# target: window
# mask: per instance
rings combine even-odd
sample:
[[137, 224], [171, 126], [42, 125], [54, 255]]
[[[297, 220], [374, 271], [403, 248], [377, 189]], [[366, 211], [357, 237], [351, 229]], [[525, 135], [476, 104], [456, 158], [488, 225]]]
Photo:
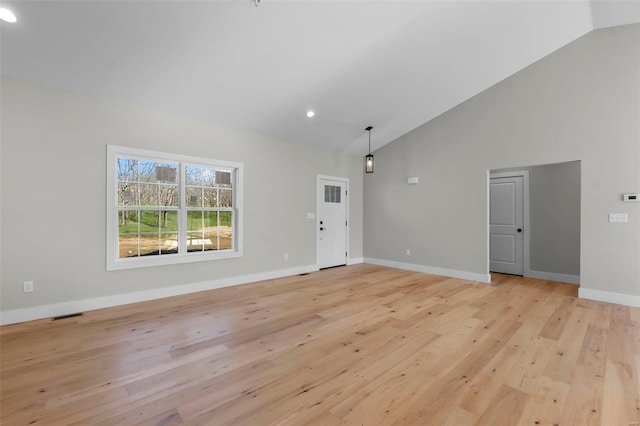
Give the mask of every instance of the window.
[[324, 201], [327, 203], [340, 203], [341, 201], [341, 186], [325, 185], [324, 188], [325, 191], [324, 196]]
[[241, 239], [241, 194], [242, 164], [149, 151], [109, 145], [107, 149], [108, 160], [107, 185], [107, 269], [112, 270], [217, 259], [242, 256]]

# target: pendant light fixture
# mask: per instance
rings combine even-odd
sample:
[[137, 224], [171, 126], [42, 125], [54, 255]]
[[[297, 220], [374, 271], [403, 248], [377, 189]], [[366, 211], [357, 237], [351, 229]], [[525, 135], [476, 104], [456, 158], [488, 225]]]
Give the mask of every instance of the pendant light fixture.
[[365, 130], [369, 132], [369, 151], [368, 155], [365, 156], [365, 164], [364, 162], [365, 173], [373, 173], [374, 171], [374, 157], [371, 153], [371, 131], [373, 128], [372, 126], [368, 126]]

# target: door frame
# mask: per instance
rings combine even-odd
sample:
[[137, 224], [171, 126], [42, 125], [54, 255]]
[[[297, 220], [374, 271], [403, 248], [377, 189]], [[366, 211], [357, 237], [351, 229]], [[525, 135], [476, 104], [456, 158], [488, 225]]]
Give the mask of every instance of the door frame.
[[531, 277], [530, 262], [530, 234], [529, 230], [530, 226], [529, 195], [529, 170], [516, 170], [507, 172], [489, 172], [487, 183], [487, 271], [490, 276], [490, 188], [491, 179], [496, 178], [523, 177], [523, 235], [523, 277]]
[[321, 179], [337, 181], [345, 184], [346, 197], [345, 198], [346, 220], [347, 223], [345, 233], [345, 240], [346, 238], [345, 247], [347, 255], [346, 258], [346, 264], [349, 264], [349, 252], [350, 254], [349, 246], [350, 226], [349, 203], [349, 180], [348, 178], [325, 175], [317, 175], [316, 180], [315, 205], [315, 234], [316, 242], [315, 246], [316, 256], [316, 267], [319, 267], [319, 245], [320, 237], [318, 213], [318, 200], [320, 196], [319, 192], [319, 184]]

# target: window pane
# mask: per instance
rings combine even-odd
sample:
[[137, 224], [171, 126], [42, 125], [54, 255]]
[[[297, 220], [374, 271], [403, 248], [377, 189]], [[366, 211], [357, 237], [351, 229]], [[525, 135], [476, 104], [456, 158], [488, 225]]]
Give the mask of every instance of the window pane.
[[218, 233], [217, 228], [218, 216], [218, 212], [204, 211], [192, 212], [187, 212], [187, 251], [200, 251], [217, 250], [218, 245], [217, 238]]
[[232, 173], [228, 172], [217, 171], [215, 179], [217, 184], [220, 185], [230, 186], [231, 184], [231, 174]]
[[161, 250], [160, 254], [171, 254], [178, 253], [178, 236], [177, 232], [175, 233], [161, 233]]
[[164, 219], [163, 212], [155, 211], [140, 211], [140, 222], [139, 227], [140, 231], [139, 240], [139, 246], [140, 256], [153, 255], [159, 254], [160, 250], [160, 233], [159, 235], [160, 224]]
[[140, 205], [145, 206], [159, 206], [158, 193], [158, 186], [154, 184], [139, 184], [140, 198]]
[[119, 210], [118, 213], [119, 229], [118, 252], [119, 258], [133, 257], [138, 256], [138, 211], [131, 211]]
[[156, 182], [169, 183], [177, 183], [177, 165], [169, 164], [156, 164], [155, 169], [155, 176]]
[[123, 206], [133, 206], [138, 205], [138, 185], [134, 183], [128, 182], [123, 182], [118, 184], [118, 205]]
[[233, 212], [227, 211], [220, 212], [212, 211], [191, 211], [187, 213], [188, 215], [188, 242], [188, 251], [200, 251], [233, 249]]
[[[129, 212], [133, 219], [140, 219], [134, 223], [132, 219], [127, 227], [131, 232], [125, 235], [126, 237], [135, 236], [138, 252], [133, 251], [127, 256], [136, 255], [145, 256], [172, 253], [177, 253], [178, 245], [178, 211], [141, 211], [139, 212]], [[121, 243], [120, 254], [122, 258], [125, 249]], [[134, 242], [130, 242], [126, 249], [130, 250], [129, 246]], [[121, 229], [127, 228], [125, 225], [121, 225]], [[123, 241], [123, 235], [121, 231], [121, 241]]]
[[[187, 206], [192, 207], [233, 207], [232, 176], [232, 171], [221, 170], [211, 167], [185, 166], [185, 172], [186, 180], [188, 185], [185, 196]], [[200, 188], [200, 192], [196, 193], [196, 188]]]
[[126, 181], [133, 182], [137, 181], [137, 161], [133, 159], [123, 158], [117, 158], [117, 181]]
[[187, 214], [187, 251], [202, 251], [204, 246], [203, 223], [203, 211], [188, 211]]
[[118, 210], [119, 232], [122, 233], [138, 233], [138, 212], [136, 211]]
[[201, 232], [187, 232], [187, 252], [196, 252], [203, 251], [203, 237]]
[[138, 163], [138, 181], [143, 182], [155, 182], [155, 167], [156, 163], [151, 161], [141, 160]]
[[140, 256], [144, 256], [157, 255], [160, 253], [160, 242], [158, 233], [141, 233], [139, 237], [139, 244]]
[[178, 211], [161, 211], [156, 213], [160, 214], [159, 215], [159, 227], [161, 232], [169, 232], [173, 233], [178, 231]]
[[192, 232], [198, 231], [202, 233], [203, 223], [202, 211], [187, 211], [187, 231]]
[[186, 187], [185, 194], [185, 204], [189, 207], [202, 207], [202, 191], [201, 187]]
[[219, 192], [219, 207], [224, 207], [228, 208], [233, 206], [233, 202], [232, 204], [233, 199], [232, 190], [230, 189], [220, 189]]
[[206, 168], [202, 167], [200, 173], [201, 173], [202, 181], [202, 185], [205, 187], [212, 187], [216, 185], [216, 173], [215, 169], [211, 168]]
[[211, 167], [185, 166], [186, 185], [190, 185], [208, 187], [225, 187], [230, 188], [232, 185], [232, 172], [227, 170], [221, 170]]
[[185, 166], [185, 175], [186, 185], [198, 185], [198, 186], [202, 184], [200, 169], [199, 167]]
[[159, 201], [161, 206], [169, 206], [178, 207], [178, 185], [171, 185], [159, 184], [157, 186]]
[[220, 225], [218, 231], [219, 241], [218, 246], [220, 250], [233, 249], [233, 213], [229, 211], [219, 212]]
[[138, 163], [139, 179], [140, 182], [159, 183], [177, 183], [178, 172], [177, 174], [178, 166], [179, 165], [170, 163], [162, 163], [144, 160], [140, 160]]
[[340, 203], [341, 201], [341, 193], [340, 186], [327, 185], [326, 184], [324, 188], [325, 190], [325, 197], [324, 201], [328, 203]]
[[218, 189], [210, 187], [204, 187], [203, 190], [203, 202], [205, 207], [217, 207], [218, 197]]
[[204, 225], [203, 234], [204, 235], [203, 248], [205, 251], [218, 249], [218, 242], [217, 238], [218, 234], [218, 229], [217, 225], [218, 221], [218, 212], [214, 211], [204, 211], [203, 214], [203, 221]]
[[159, 225], [158, 221], [159, 219], [159, 211], [140, 211], [140, 222], [139, 226], [140, 232], [157, 232]]
[[138, 256], [138, 238], [137, 233], [132, 235], [128, 234], [120, 234], [119, 239], [119, 258], [136, 257]]

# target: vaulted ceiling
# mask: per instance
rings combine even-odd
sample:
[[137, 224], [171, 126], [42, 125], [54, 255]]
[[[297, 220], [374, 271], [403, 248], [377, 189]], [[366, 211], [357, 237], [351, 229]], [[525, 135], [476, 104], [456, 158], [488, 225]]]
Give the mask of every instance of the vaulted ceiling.
[[[373, 125], [372, 148], [378, 148], [594, 29], [640, 21], [640, 1], [584, 1], [292, 1], [262, 0], [257, 7], [249, 0], [212, 1], [3, 1], [3, 6], [12, 9], [19, 21], [14, 24], [1, 23], [1, 74], [59, 88], [120, 100], [229, 126], [244, 128], [276, 138], [333, 149], [365, 153], [367, 141], [366, 126]], [[317, 114], [311, 120], [304, 114], [311, 109]]]

